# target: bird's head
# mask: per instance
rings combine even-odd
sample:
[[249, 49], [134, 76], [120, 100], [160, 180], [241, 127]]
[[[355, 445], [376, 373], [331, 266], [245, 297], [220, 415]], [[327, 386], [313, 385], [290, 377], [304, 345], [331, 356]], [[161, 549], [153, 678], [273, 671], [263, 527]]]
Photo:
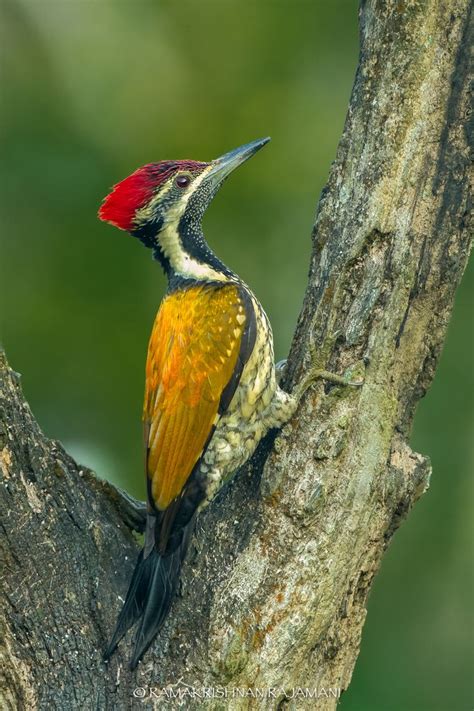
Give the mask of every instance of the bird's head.
[[155, 257], [159, 259], [165, 270], [196, 278], [213, 278], [205, 271], [222, 271], [223, 266], [211, 251], [203, 238], [201, 224], [203, 215], [219, 188], [231, 172], [265, 145], [270, 139], [264, 138], [242, 146], [210, 162], [200, 162], [188, 160], [164, 161], [145, 165], [114, 186], [111, 193], [105, 198], [99, 210], [99, 218], [137, 237], [148, 247], [152, 248]]

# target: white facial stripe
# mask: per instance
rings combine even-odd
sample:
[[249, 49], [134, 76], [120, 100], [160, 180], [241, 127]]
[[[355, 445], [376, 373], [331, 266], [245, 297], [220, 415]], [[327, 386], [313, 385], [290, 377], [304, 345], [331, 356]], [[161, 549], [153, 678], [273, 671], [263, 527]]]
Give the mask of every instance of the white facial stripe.
[[135, 219], [136, 223], [144, 223], [152, 219], [155, 208], [157, 203], [171, 190], [173, 184], [172, 180], [160, 190], [160, 192], [153, 197], [150, 202], [136, 212]]
[[176, 222], [167, 220], [164, 226], [160, 232], [158, 238], [164, 254], [167, 258], [175, 271], [177, 273], [185, 277], [189, 277], [199, 279], [205, 278], [220, 281], [225, 281], [224, 275], [218, 272], [208, 265], [200, 262], [194, 259], [184, 251], [179, 237], [177, 227], [179, 223], [179, 218]]
[[[184, 251], [178, 233], [178, 226], [192, 195], [202, 182], [213, 166], [209, 166], [197, 177], [183, 196], [183, 198], [170, 208], [166, 215], [164, 224], [157, 237], [163, 253], [170, 263], [176, 273], [184, 277], [189, 277], [199, 279], [208, 279], [220, 281], [226, 281], [225, 277], [208, 265], [201, 263], [194, 259]], [[152, 219], [155, 206], [173, 186], [174, 176], [160, 193], [150, 201], [151, 202], [135, 214], [140, 222]]]

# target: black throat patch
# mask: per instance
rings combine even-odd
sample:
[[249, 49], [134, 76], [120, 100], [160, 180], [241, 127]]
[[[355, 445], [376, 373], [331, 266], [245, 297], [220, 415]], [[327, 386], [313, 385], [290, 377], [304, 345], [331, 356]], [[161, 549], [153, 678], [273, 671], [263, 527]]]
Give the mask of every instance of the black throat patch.
[[178, 229], [178, 234], [184, 251], [195, 260], [209, 266], [216, 271], [230, 277], [235, 277], [234, 273], [224, 265], [210, 248], [205, 240], [202, 229], [202, 220], [205, 210], [212, 199], [212, 195], [210, 187], [206, 191], [206, 186], [202, 185], [190, 198], [185, 211], [179, 222]]

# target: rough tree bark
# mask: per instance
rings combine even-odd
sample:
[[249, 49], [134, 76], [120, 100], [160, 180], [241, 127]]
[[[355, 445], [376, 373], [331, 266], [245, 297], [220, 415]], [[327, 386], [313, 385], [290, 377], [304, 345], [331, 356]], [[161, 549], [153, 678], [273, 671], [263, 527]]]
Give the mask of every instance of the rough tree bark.
[[[60, 445], [44, 437], [22, 396], [18, 376], [2, 361], [1, 465], [4, 481], [0, 499], [3, 528], [6, 603], [2, 631], [3, 709], [50, 709], [129, 708], [169, 702], [157, 692], [160, 688], [214, 687], [214, 693], [228, 697], [207, 699], [208, 708], [335, 708], [334, 688], [347, 689], [357, 657], [369, 590], [385, 549], [398, 524], [426, 488], [430, 473], [429, 460], [411, 450], [408, 441], [415, 407], [431, 383], [468, 251], [468, 53], [472, 5], [466, 0], [366, 0], [361, 8], [361, 55], [344, 131], [316, 217], [309, 282], [289, 361], [285, 385], [290, 388], [307, 366], [308, 332], [313, 330], [324, 367], [366, 377], [361, 390], [320, 385], [310, 391], [296, 417], [277, 437], [266, 440], [251, 464], [200, 518], [183, 574], [181, 590], [157, 643], [134, 674], [126, 666], [129, 644], [125, 643], [107, 667], [100, 661], [138, 552], [132, 528], [140, 528], [140, 517], [122, 494], [75, 463]], [[296, 687], [325, 689], [317, 700], [290, 700]], [[189, 697], [169, 703], [191, 707], [200, 701]], [[234, 689], [254, 689], [244, 700]], [[258, 690], [271, 689], [262, 700], [253, 698]]]

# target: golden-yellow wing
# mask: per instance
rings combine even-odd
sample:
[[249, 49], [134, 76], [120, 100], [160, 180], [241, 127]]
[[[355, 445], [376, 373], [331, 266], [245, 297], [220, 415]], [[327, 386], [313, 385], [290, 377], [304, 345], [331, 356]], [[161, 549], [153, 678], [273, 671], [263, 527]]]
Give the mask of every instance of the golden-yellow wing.
[[163, 511], [181, 492], [196, 463], [202, 454], [214, 426], [222, 397], [239, 364], [239, 354], [248, 316], [239, 286], [230, 284], [224, 286], [208, 285], [191, 287], [173, 292], [165, 298], [156, 317], [149, 344], [146, 372], [146, 386], [144, 408], [145, 435], [147, 439], [147, 475], [149, 479], [149, 490], [154, 506]]

